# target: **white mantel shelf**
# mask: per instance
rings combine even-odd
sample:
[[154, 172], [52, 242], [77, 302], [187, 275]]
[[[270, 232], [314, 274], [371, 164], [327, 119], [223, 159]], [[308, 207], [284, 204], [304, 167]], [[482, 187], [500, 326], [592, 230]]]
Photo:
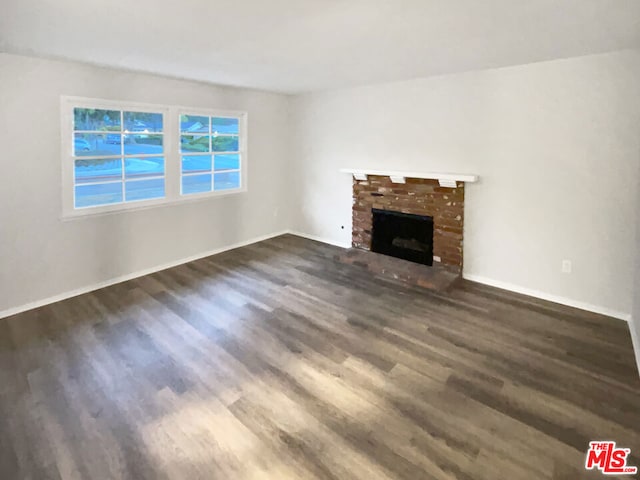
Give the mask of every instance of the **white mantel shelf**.
[[357, 169], [346, 169], [340, 169], [340, 172], [352, 174], [356, 180], [366, 180], [368, 175], [383, 176], [389, 176], [394, 183], [405, 183], [407, 178], [433, 179], [438, 180], [441, 186], [456, 188], [456, 182], [478, 182], [478, 176], [471, 174], [438, 173], [430, 172], [411, 172], [393, 171], [379, 170]]

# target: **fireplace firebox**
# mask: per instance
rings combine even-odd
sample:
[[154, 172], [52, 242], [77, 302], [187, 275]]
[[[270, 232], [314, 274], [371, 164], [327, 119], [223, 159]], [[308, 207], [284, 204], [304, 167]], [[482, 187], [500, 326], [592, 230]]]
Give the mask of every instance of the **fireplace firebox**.
[[371, 251], [395, 257], [430, 266], [433, 264], [433, 217], [376, 209], [372, 209]]

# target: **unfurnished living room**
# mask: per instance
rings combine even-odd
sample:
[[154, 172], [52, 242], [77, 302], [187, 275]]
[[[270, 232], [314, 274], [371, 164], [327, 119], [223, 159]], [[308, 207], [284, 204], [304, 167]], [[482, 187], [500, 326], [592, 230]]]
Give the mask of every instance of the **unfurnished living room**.
[[587, 0], [0, 0], [0, 389], [0, 479], [431, 480], [569, 480], [640, 477], [640, 0]]

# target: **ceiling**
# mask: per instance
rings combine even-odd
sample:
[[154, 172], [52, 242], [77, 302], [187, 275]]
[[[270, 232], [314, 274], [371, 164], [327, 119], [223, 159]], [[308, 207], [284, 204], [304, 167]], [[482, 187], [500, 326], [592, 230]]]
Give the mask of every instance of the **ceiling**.
[[126, 0], [0, 0], [0, 51], [47, 57], [62, 58], [215, 83], [294, 93], [382, 82], [519, 64], [622, 49], [640, 47], [640, 0]]

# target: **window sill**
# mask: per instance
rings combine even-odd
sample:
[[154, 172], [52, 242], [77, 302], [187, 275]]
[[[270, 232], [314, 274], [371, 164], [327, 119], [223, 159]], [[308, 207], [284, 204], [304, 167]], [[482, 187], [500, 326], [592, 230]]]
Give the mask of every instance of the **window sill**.
[[108, 205], [103, 207], [92, 207], [65, 212], [61, 215], [60, 220], [64, 222], [119, 214], [162, 207], [166, 207], [204, 201], [210, 199], [242, 194], [247, 192], [247, 188], [241, 188], [225, 191], [207, 192], [182, 196], [178, 198], [142, 201], [125, 204]]

